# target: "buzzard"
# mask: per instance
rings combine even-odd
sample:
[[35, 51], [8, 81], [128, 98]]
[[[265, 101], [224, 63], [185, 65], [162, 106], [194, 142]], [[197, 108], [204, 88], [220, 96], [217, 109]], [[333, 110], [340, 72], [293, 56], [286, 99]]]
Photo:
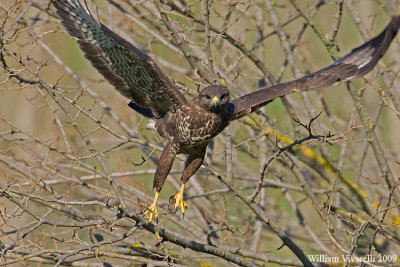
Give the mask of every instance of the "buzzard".
[[177, 87], [160, 69], [151, 58], [105, 26], [95, 20], [87, 10], [78, 2], [74, 0], [51, 0], [57, 12], [69, 34], [76, 38], [86, 57], [99, 72], [124, 96], [132, 100], [128, 105], [142, 115], [153, 119], [153, 123], [149, 126], [167, 140], [155, 173], [153, 186], [156, 190], [154, 201], [146, 212], [150, 214], [150, 221], [157, 216], [157, 201], [175, 157], [179, 153], [188, 154], [182, 176], [182, 183], [180, 191], [174, 196], [175, 208], [179, 207], [184, 213], [186, 205], [183, 199], [183, 195], [185, 184], [190, 178], [202, 165], [208, 143], [233, 121], [249, 114], [275, 99], [297, 91], [306, 91], [324, 88], [340, 81], [347, 81], [362, 76], [371, 70], [386, 51], [397, 32], [400, 26], [400, 16], [394, 17], [384, 30], [380, 34], [329, 66], [299, 79], [279, 84], [268, 88], [264, 88], [232, 100], [227, 89], [220, 85], [211, 85], [204, 88], [194, 99], [186, 99]]

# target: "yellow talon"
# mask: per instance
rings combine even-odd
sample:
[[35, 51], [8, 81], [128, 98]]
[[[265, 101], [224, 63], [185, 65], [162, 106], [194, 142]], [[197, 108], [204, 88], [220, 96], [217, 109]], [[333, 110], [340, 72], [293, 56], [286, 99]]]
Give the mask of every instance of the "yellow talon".
[[187, 207], [187, 205], [185, 201], [183, 201], [183, 194], [185, 185], [183, 183], [180, 190], [176, 195], [175, 195], [173, 199], [175, 200], [175, 208], [176, 210], [179, 206], [181, 209], [182, 213], [186, 212], [185, 211], [185, 207]]
[[150, 213], [149, 221], [150, 223], [153, 219], [154, 218], [152, 217], [157, 218], [158, 214], [157, 203], [159, 195], [159, 192], [156, 192], [153, 203], [152, 204], [148, 209], [149, 210], [146, 210], [144, 214], [146, 215]]

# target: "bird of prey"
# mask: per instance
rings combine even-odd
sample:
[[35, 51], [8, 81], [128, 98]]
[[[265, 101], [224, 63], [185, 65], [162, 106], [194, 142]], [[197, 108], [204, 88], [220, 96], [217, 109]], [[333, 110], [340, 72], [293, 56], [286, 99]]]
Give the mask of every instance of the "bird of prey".
[[166, 139], [166, 143], [155, 172], [153, 186], [156, 190], [154, 201], [147, 211], [150, 221], [157, 216], [157, 201], [175, 157], [179, 153], [188, 154], [182, 176], [182, 183], [180, 191], [175, 195], [175, 208], [180, 207], [183, 213], [186, 206], [183, 197], [185, 184], [203, 163], [207, 146], [211, 139], [220, 133], [233, 121], [249, 114], [275, 99], [297, 91], [306, 91], [324, 88], [340, 81], [347, 81], [362, 76], [371, 70], [386, 51], [397, 32], [400, 26], [400, 16], [394, 17], [387, 26], [380, 34], [329, 66], [299, 79], [279, 84], [268, 88], [264, 88], [232, 100], [227, 89], [220, 85], [212, 85], [205, 87], [194, 99], [188, 99], [180, 92], [175, 84], [165, 75], [151, 58], [124, 39], [99, 22], [78, 2], [74, 0], [52, 0], [62, 23], [70, 35], [76, 38], [86, 57], [99, 72], [124, 96], [132, 100], [128, 105], [141, 114], [154, 120], [153, 129]]

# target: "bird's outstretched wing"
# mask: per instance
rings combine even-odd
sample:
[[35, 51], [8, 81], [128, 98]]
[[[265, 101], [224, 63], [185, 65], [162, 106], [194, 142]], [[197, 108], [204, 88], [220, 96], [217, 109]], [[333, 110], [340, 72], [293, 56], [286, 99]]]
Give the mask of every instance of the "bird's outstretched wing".
[[361, 76], [367, 73], [372, 69], [387, 50], [400, 27], [400, 15], [393, 18], [387, 26], [379, 35], [357, 48], [353, 49], [351, 53], [340, 59], [333, 64], [316, 72], [305, 76], [299, 79], [280, 84], [267, 88], [262, 89], [243, 96], [230, 102], [234, 109], [233, 119], [237, 119], [246, 115], [254, 111], [275, 99], [297, 91], [307, 91], [324, 88], [333, 84], [339, 81], [347, 81]]
[[113, 32], [101, 23], [97, 22], [83, 6], [78, 1], [72, 0], [52, 0], [53, 5], [57, 8], [57, 12], [69, 34], [77, 39], [81, 49], [84, 51], [86, 57], [92, 64], [105, 78], [109, 82], [123, 95], [128, 98], [133, 100], [137, 105], [151, 110], [155, 116], [160, 117], [164, 116], [167, 112], [172, 111], [178, 106], [187, 105], [187, 101], [177, 88], [171, 81], [159, 68], [151, 58], [142, 52], [127, 41]]

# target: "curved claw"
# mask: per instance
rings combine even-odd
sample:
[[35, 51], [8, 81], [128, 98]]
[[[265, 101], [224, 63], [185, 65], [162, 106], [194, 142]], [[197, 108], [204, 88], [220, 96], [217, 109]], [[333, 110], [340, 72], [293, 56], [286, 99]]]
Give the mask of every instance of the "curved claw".
[[157, 218], [158, 216], [158, 212], [157, 203], [159, 195], [159, 192], [156, 192], [154, 199], [154, 201], [150, 207], [143, 213], [146, 215], [150, 213], [149, 220], [149, 222], [152, 222], [153, 218]]
[[184, 215], [185, 209], [186, 206], [187, 208], [187, 205], [185, 201], [183, 199], [184, 185], [183, 183], [180, 190], [173, 198], [175, 201], [175, 209], [177, 210], [179, 206], [181, 210]]

